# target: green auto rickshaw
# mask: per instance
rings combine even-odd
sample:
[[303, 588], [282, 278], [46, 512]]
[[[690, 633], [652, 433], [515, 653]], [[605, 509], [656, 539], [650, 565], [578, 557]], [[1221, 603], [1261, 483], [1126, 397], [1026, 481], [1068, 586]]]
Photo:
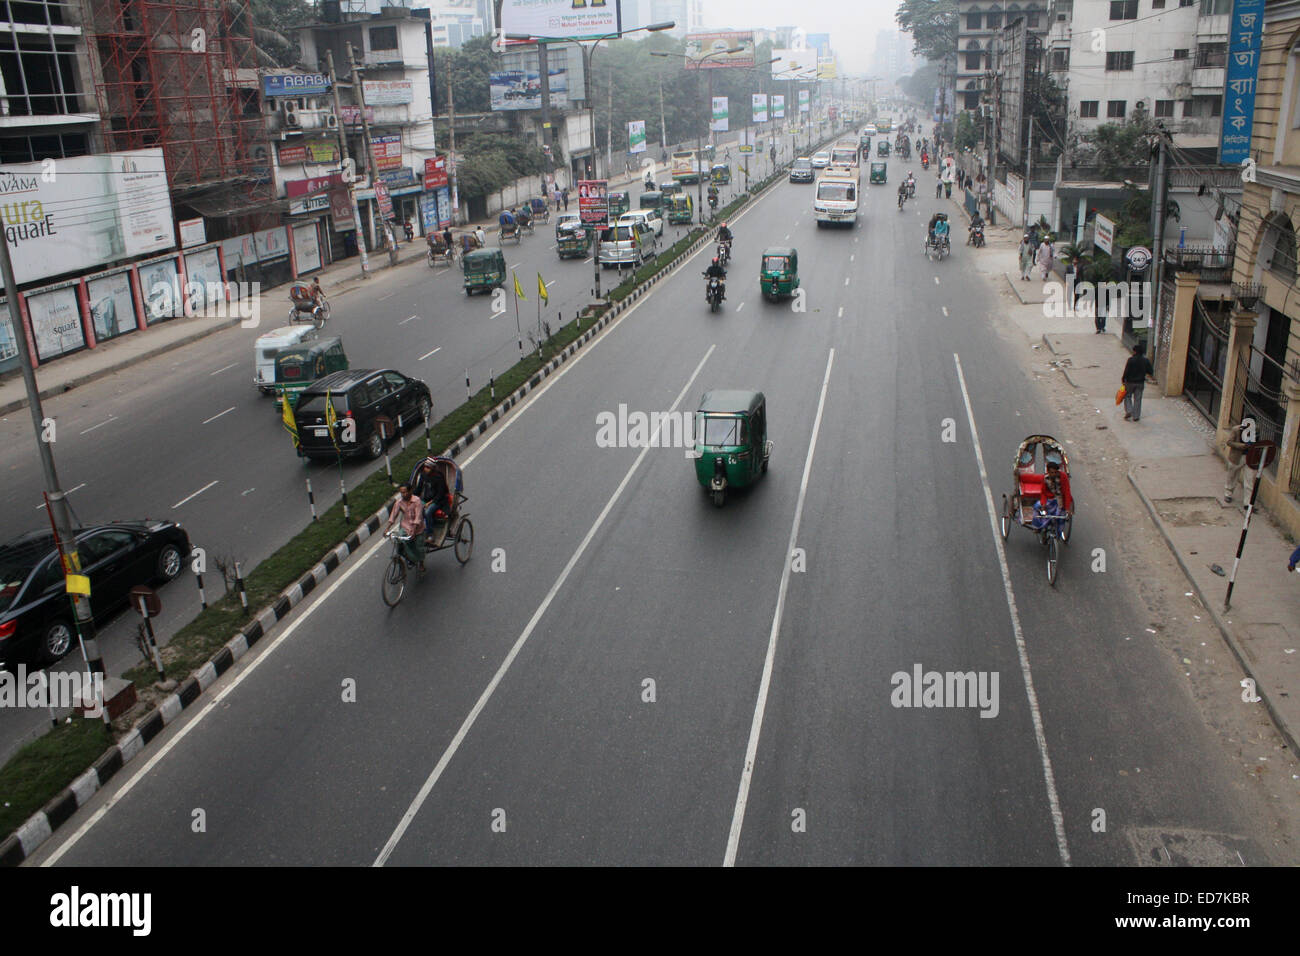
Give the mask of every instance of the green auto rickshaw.
[[731, 183], [731, 175], [729, 166], [725, 164], [715, 164], [710, 171], [710, 182], [716, 185], [726, 185]]
[[691, 224], [694, 215], [693, 204], [690, 196], [684, 193], [668, 196], [666, 207], [666, 217], [669, 224]]
[[887, 162], [873, 161], [870, 167], [869, 184], [883, 184], [887, 182]]
[[477, 249], [467, 253], [462, 260], [464, 278], [463, 283], [466, 294], [470, 295], [477, 290], [490, 290], [504, 286], [506, 270], [503, 251], [499, 248]]
[[762, 254], [760, 273], [760, 292], [766, 300], [773, 301], [786, 296], [792, 296], [800, 284], [798, 273], [798, 255], [796, 249], [789, 247], [768, 247]]
[[881, 157], [889, 157], [891, 148], [889, 141], [886, 139], [882, 139], [877, 145], [877, 155]]
[[622, 192], [609, 192], [608, 199], [609, 214], [611, 218], [617, 218], [630, 210], [630, 194], [626, 191]]
[[662, 211], [665, 204], [664, 193], [659, 190], [642, 193], [639, 198], [639, 209], [653, 209]]
[[582, 223], [575, 221], [567, 221], [557, 228], [557, 242], [556, 246], [558, 255], [560, 259], [575, 258], [586, 258], [589, 252], [591, 243], [591, 233]]
[[761, 392], [733, 390], [712, 390], [703, 395], [696, 415], [694, 453], [697, 479], [709, 494], [715, 506], [722, 507], [729, 489], [746, 488], [767, 472], [772, 446], [767, 439], [765, 398]]
[[[675, 181], [670, 181], [660, 185], [660, 190], [665, 198], [673, 195], [685, 193], [685, 187], [681, 182]], [[643, 205], [641, 208], [645, 208]]]
[[334, 336], [280, 349], [276, 354], [274, 362], [274, 392], [277, 399], [276, 409], [282, 408], [282, 398], [287, 394], [291, 407], [295, 407], [299, 393], [319, 379], [331, 373], [349, 369], [349, 363], [340, 337]]

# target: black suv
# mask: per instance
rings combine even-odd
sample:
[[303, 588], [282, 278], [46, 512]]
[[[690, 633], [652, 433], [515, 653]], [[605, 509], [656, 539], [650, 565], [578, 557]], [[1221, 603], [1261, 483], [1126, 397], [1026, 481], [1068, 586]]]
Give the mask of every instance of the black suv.
[[431, 394], [427, 384], [390, 369], [351, 369], [333, 373], [317, 381], [301, 392], [295, 410], [301, 454], [313, 458], [335, 457], [336, 451], [326, 423], [327, 392], [336, 416], [335, 430], [339, 449], [346, 455], [364, 454], [373, 459], [382, 455], [385, 443], [376, 422], [383, 415], [393, 423], [392, 438], [400, 418], [401, 427], [406, 428], [423, 423], [432, 412]]
[[810, 159], [802, 157], [794, 160], [790, 168], [789, 177], [789, 182], [812, 182], [814, 179], [814, 171]]

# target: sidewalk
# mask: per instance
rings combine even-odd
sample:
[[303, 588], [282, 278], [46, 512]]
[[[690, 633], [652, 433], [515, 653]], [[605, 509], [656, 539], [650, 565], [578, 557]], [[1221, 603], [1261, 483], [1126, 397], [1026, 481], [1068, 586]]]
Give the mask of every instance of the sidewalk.
[[986, 250], [967, 250], [982, 259], [980, 267], [996, 278], [1003, 273], [1022, 304], [1011, 308], [1012, 317], [1033, 343], [1041, 342], [1050, 354], [1046, 356], [1097, 413], [1098, 426], [1110, 429], [1118, 438], [1130, 463], [1128, 477], [1197, 595], [1213, 619], [1292, 749], [1300, 749], [1300, 603], [1294, 594], [1300, 583], [1285, 567], [1293, 547], [1264, 512], [1256, 509], [1236, 578], [1231, 610], [1224, 610], [1228, 574], [1232, 571], [1250, 488], [1237, 487], [1232, 505], [1221, 502], [1227, 468], [1214, 449], [1215, 428], [1185, 398], [1161, 396], [1159, 386], [1147, 385], [1139, 424], [1123, 420], [1123, 408], [1114, 404], [1122, 367], [1129, 354], [1118, 338], [1118, 320], [1111, 318], [1106, 334], [1094, 334], [1091, 316], [1049, 317], [1043, 283], [1037, 277], [1025, 283], [1019, 279], [1016, 245], [1021, 235], [1017, 229], [988, 230]]

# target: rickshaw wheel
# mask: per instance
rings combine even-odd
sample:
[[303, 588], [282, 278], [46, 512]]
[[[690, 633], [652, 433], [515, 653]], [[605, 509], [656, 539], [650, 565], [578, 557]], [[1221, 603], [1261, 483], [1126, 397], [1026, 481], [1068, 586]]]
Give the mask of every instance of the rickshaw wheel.
[[1059, 549], [1057, 536], [1053, 535], [1047, 538], [1047, 548], [1048, 552], [1047, 561], [1047, 579], [1050, 586], [1054, 586], [1057, 580], [1059, 557]]
[[390, 561], [382, 582], [382, 598], [387, 606], [394, 607], [400, 602], [404, 593], [407, 574], [405, 564], [400, 556], [394, 555]]
[[458, 526], [454, 547], [454, 553], [457, 560], [461, 565], [466, 564], [473, 554], [474, 534], [472, 523], [466, 518], [461, 520]]
[[721, 508], [725, 502], [725, 490], [721, 490], [717, 491], [711, 491], [710, 493], [713, 504], [717, 507]]
[[1060, 523], [1060, 538], [1063, 543], [1068, 543], [1072, 532], [1072, 523], [1073, 517], [1072, 513], [1065, 521]]
[[1002, 499], [1004, 503], [1002, 512], [999, 523], [1001, 535], [1004, 541], [1008, 539], [1011, 522], [1011, 502], [1005, 494]]

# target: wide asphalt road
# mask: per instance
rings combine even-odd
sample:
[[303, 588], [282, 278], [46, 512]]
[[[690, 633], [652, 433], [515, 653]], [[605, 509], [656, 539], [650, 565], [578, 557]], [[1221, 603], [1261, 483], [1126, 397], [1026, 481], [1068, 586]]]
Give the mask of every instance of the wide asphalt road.
[[[960, 244], [951, 260], [931, 264], [919, 251], [925, 219], [938, 203], [924, 196], [899, 213], [892, 184], [868, 190], [859, 228], [819, 231], [810, 217], [811, 187], [783, 184], [740, 218], [726, 311], [710, 315], [702, 300], [703, 253], [662, 284], [464, 460], [477, 552], [465, 568], [440, 552], [394, 611], [378, 594], [387, 548], [376, 541], [136, 763], [54, 840], [42, 861], [73, 865], [122, 864], [1128, 864], [1140, 858], [1144, 828], [1193, 833], [1252, 864], [1275, 862], [1217, 740], [1203, 723], [1172, 660], [1143, 637], [1132, 570], [1119, 564], [1086, 463], [1074, 462], [1079, 515], [1056, 589], [1046, 586], [1040, 545], [1017, 528], [1003, 553], [991, 519], [1021, 437], [1056, 430], [1057, 417], [987, 321], [996, 300], [967, 269]], [[764, 390], [775, 449], [767, 478], [718, 509], [709, 503], [682, 448], [599, 448], [598, 413], [691, 411], [711, 387]], [[973, 670], [998, 683], [990, 707], [895, 707], [895, 675]], [[798, 247], [807, 311], [764, 302], [755, 288], [759, 254], [768, 244]], [[1105, 574], [1089, 571], [1096, 548], [1112, 554]]]

